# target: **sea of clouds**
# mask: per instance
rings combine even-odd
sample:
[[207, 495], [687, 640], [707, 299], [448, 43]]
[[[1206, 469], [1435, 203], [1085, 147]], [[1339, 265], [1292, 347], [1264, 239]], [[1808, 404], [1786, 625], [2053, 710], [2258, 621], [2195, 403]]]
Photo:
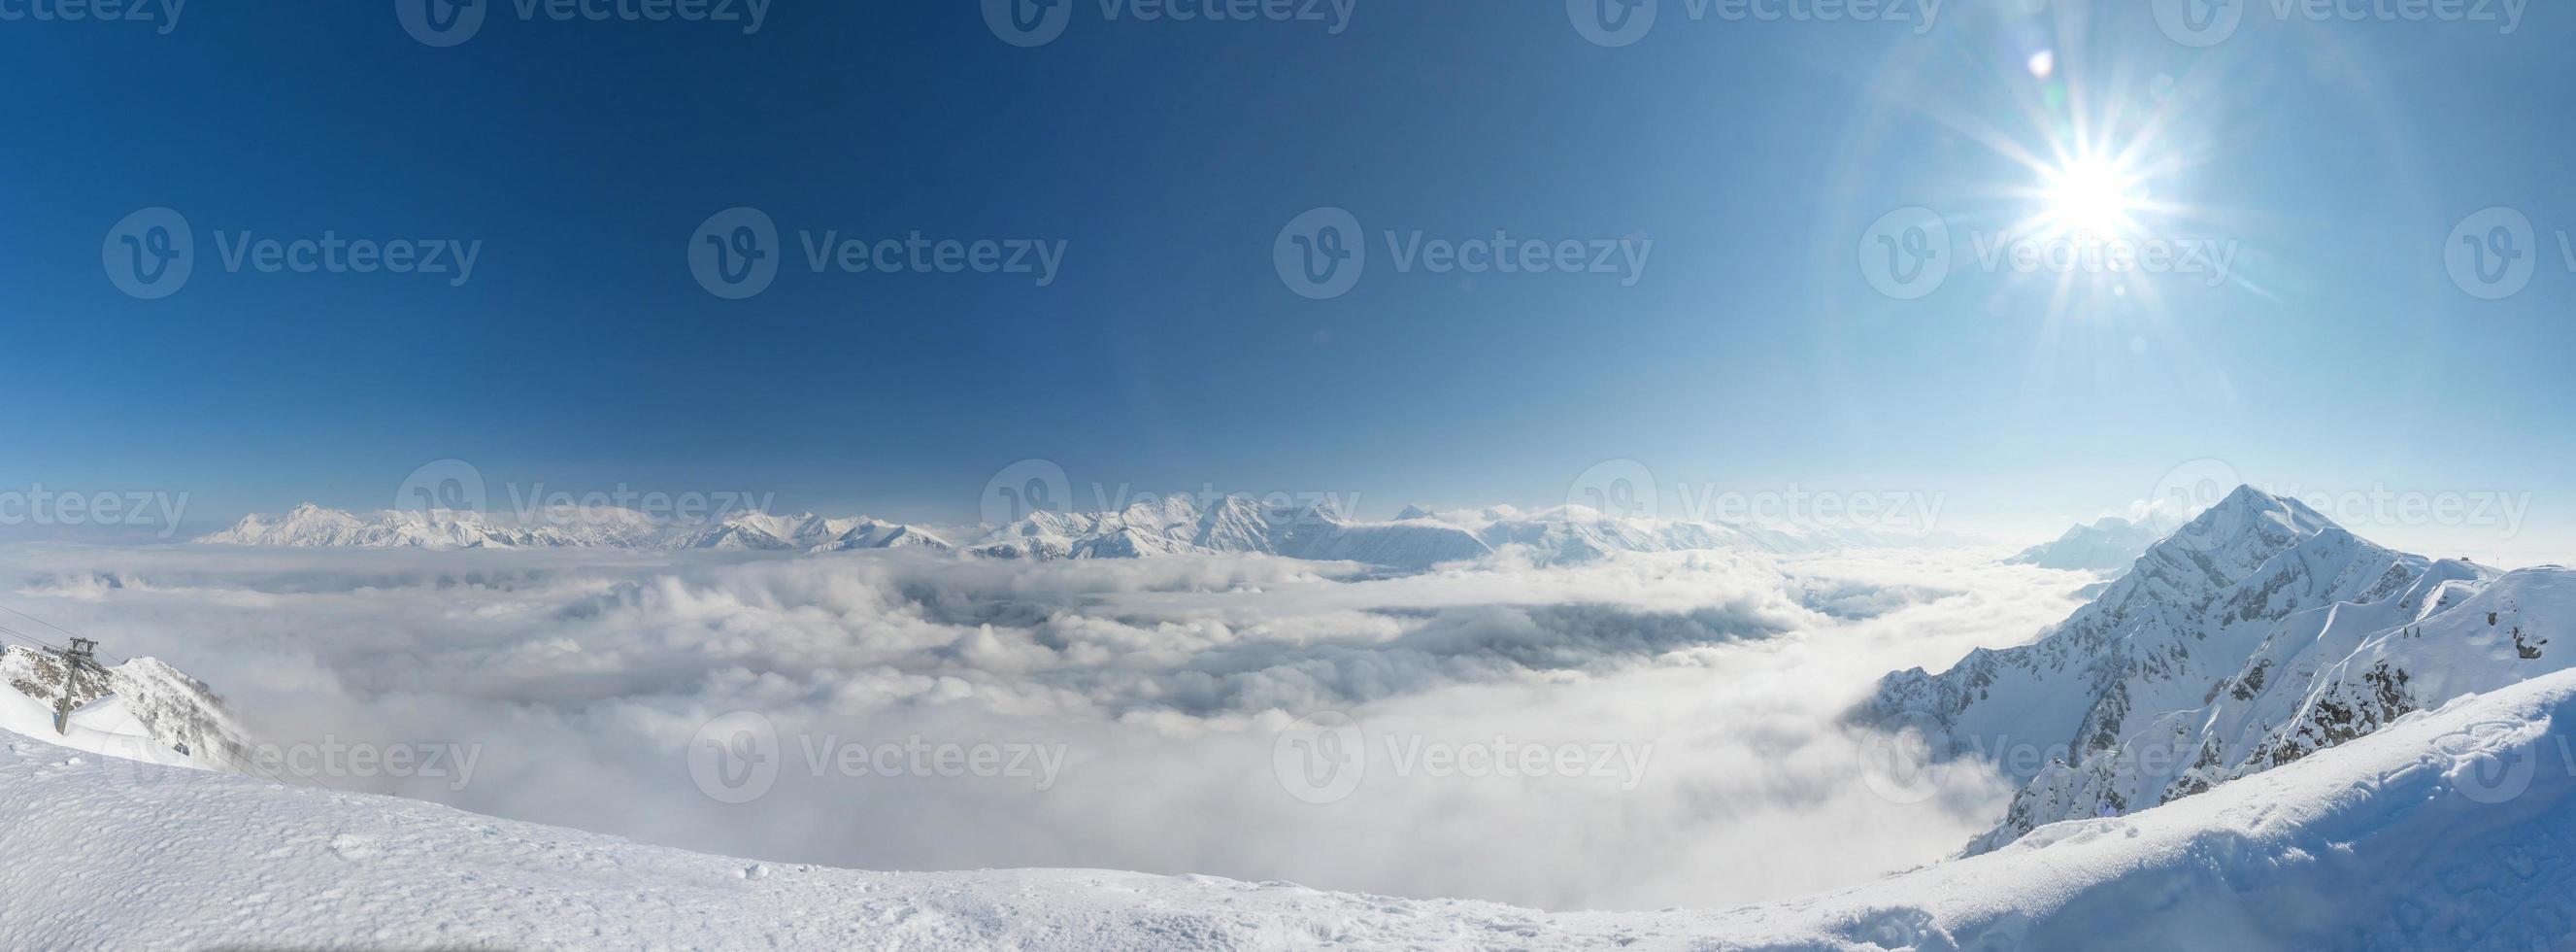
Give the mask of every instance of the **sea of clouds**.
[[1725, 906], [1837, 887], [1946, 856], [1997, 819], [2011, 791], [1968, 767], [1940, 777], [1884, 776], [1890, 743], [1845, 714], [1887, 670], [1947, 666], [1973, 647], [2020, 643], [2070, 611], [2085, 576], [1996, 563], [1992, 551], [1879, 550], [1792, 561], [1728, 551], [1621, 557], [1541, 568], [1512, 557], [1393, 577], [1347, 565], [1240, 556], [1019, 564], [904, 551], [815, 556], [569, 551], [269, 550], [28, 544], [0, 547], [0, 586], [10, 605], [100, 640], [115, 656], [156, 656], [211, 684], [265, 742], [470, 750], [471, 775], [324, 770], [296, 781], [428, 799], [483, 813], [770, 861], [911, 870], [1044, 866], [1196, 873], [1410, 896], [1482, 898], [1563, 910]]

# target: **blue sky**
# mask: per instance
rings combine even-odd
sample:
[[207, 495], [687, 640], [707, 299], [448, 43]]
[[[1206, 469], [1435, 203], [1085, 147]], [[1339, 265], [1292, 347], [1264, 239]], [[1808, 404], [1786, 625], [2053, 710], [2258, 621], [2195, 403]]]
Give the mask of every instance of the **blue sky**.
[[[746, 24], [554, 20], [497, 2], [469, 40], [441, 49], [415, 40], [388, 4], [185, 6], [174, 24], [0, 20], [8, 318], [0, 487], [182, 491], [207, 519], [304, 502], [377, 509], [418, 465], [463, 458], [496, 483], [773, 492], [782, 506], [967, 521], [989, 476], [1017, 459], [1056, 460], [1076, 483], [1335, 493], [1380, 516], [1405, 503], [1553, 505], [1595, 463], [1634, 458], [1665, 483], [1941, 492], [1956, 528], [2028, 531], [2137, 501], [2178, 465], [2216, 459], [2253, 481], [2307, 489], [2530, 494], [2520, 534], [2403, 524], [2391, 539], [2576, 552], [2576, 462], [2566, 435], [2576, 286], [2555, 235], [2576, 225], [2567, 107], [2576, 19], [2545, 7], [2517, 24], [2279, 20], [2261, 4], [2226, 41], [2197, 49], [2160, 32], [2153, 10], [1952, 2], [1932, 23], [1738, 21], [1673, 0], [1632, 45], [1590, 43], [1561, 4], [1353, 3], [1346, 21], [1179, 22], [1082, 0], [1052, 43], [1005, 44], [972, 4], [787, 3]], [[1977, 262], [1980, 234], [2044, 230], [2043, 173], [2012, 158], [2092, 139], [2123, 153], [2128, 238], [2232, 248], [2232, 275], [2030, 276]], [[1062, 243], [1058, 274], [813, 273], [797, 244], [817, 234]], [[234, 271], [222, 250], [242, 236], [479, 242], [472, 276]], [[1634, 274], [1442, 273], [1400, 265], [1387, 240], [1491, 238], [1652, 246]], [[685, 260], [695, 228], [737, 205], [761, 209], [783, 235], [776, 281], [744, 301], [709, 294]], [[1283, 225], [1316, 207], [1347, 209], [1368, 240], [1368, 270], [1348, 293], [1318, 301], [1296, 294], [1273, 265]], [[120, 292], [101, 241], [130, 213], [158, 206], [184, 214], [197, 258], [184, 288], [155, 301]], [[2489, 302], [2465, 292], [2444, 265], [2457, 225], [2494, 205], [2523, 213], [2536, 268], [2514, 295]], [[1932, 208], [1954, 238], [1949, 277], [1912, 301], [1881, 292], [1861, 267], [1884, 214]]]

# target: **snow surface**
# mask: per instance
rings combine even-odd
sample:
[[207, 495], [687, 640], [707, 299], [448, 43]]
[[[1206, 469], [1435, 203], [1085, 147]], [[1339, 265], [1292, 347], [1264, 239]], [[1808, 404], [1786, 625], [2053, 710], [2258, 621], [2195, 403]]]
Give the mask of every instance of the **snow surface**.
[[51, 949], [190, 949], [207, 947], [709, 949], [1755, 949], [2518, 949], [2562, 947], [2576, 921], [2576, 773], [2566, 753], [2576, 724], [2576, 673], [2562, 672], [2447, 705], [2330, 751], [2134, 817], [2055, 823], [1993, 854], [1952, 861], [1823, 896], [1725, 911], [1552, 914], [1481, 902], [1400, 899], [1215, 879], [1067, 870], [884, 874], [767, 864], [644, 846], [594, 834], [488, 818], [416, 802], [153, 765], [104, 766], [99, 757], [26, 737], [0, 738], [0, 852], [26, 859], [0, 871], [0, 946]]

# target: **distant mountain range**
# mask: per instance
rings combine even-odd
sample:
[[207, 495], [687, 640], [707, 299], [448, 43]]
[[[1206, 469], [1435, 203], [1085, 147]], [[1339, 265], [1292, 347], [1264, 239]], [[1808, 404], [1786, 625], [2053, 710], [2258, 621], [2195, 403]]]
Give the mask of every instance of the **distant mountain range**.
[[2359, 538], [2303, 504], [2246, 487], [2146, 550], [2100, 597], [2024, 646], [1975, 652], [1938, 676], [1916, 669], [1887, 676], [1861, 715], [1884, 724], [1925, 726], [1955, 756], [1985, 757], [2022, 786], [2002, 824], [1969, 845], [1971, 854], [2001, 848], [2043, 824], [2144, 810], [2350, 742], [2416, 712], [2570, 667], [2576, 644], [2550, 645], [2576, 621], [2576, 573], [2556, 566], [2511, 572], [2393, 551]]
[[387, 510], [361, 514], [306, 505], [280, 516], [248, 515], [232, 528], [194, 540], [200, 544], [296, 547], [426, 548], [431, 549], [515, 548], [715, 549], [817, 552], [918, 546], [942, 551], [953, 548], [947, 541], [912, 527], [865, 519], [741, 512], [713, 520], [667, 521], [625, 509], [595, 507], [547, 509], [525, 514], [446, 510]]
[[2007, 562], [2063, 570], [2115, 573], [2127, 570], [2138, 557], [2163, 536], [2149, 525], [2114, 516], [2103, 518], [2089, 525], [2076, 525], [2057, 540], [2025, 549]]
[[295, 547], [716, 549], [817, 552], [913, 547], [993, 558], [1038, 559], [1136, 558], [1188, 554], [1263, 554], [1417, 570], [1516, 548], [1542, 564], [1577, 562], [1619, 552], [1661, 552], [1743, 548], [1793, 556], [1846, 548], [1922, 544], [1926, 538], [1858, 530], [1616, 518], [1574, 506], [1525, 513], [1508, 507], [1438, 513], [1411, 506], [1391, 521], [1351, 520], [1328, 505], [1278, 506], [1235, 495], [1210, 499], [1178, 493], [1113, 511], [1065, 513], [1041, 510], [959, 547], [921, 528], [869, 519], [745, 512], [705, 521], [665, 521], [625, 509], [557, 509], [522, 515], [461, 511], [383, 511], [361, 514], [306, 505], [282, 516], [247, 516], [230, 529], [196, 539], [199, 544]]

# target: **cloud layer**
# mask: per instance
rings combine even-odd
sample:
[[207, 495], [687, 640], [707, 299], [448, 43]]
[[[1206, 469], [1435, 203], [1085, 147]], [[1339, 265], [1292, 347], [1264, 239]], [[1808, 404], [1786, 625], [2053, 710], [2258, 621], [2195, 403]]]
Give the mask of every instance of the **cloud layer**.
[[[1559, 909], [1720, 906], [1841, 885], [1943, 856], [1990, 823], [2009, 792], [1978, 777], [1957, 778], [1927, 798], [1889, 795], [1858, 768], [1884, 745], [1839, 717], [1887, 669], [1947, 665], [1972, 646], [2018, 642], [2071, 609], [2078, 576], [1991, 564], [1992, 553], [1889, 552], [1793, 562], [1707, 551], [1537, 569], [1502, 557], [1471, 568], [1402, 577], [1372, 577], [1353, 567], [1257, 557], [1024, 564], [886, 551], [794, 559], [696, 553], [315, 551], [20, 546], [0, 550], [8, 601], [131, 655], [155, 655], [213, 684], [271, 741], [462, 746], [480, 751], [472, 778], [325, 776], [332, 786], [425, 797], [471, 810], [764, 859], [880, 869], [1070, 866], [1201, 873], [1407, 895], [1495, 899]], [[747, 803], [710, 795], [693, 769], [714, 718], [747, 710], [776, 732], [776, 779]], [[1329, 711], [1367, 758], [1354, 789], [1318, 799], [1292, 769], [1317, 713]], [[1048, 752], [1062, 760], [1044, 777], [987, 764], [885, 768], [870, 752], [943, 746]]]

